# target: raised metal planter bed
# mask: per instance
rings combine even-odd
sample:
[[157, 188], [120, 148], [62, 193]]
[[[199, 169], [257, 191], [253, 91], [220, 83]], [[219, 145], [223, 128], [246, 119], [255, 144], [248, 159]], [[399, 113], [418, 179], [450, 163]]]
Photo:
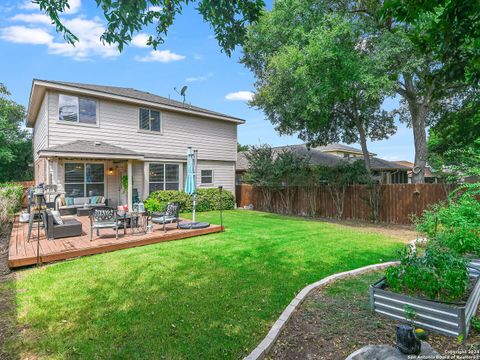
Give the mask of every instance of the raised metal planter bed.
[[[480, 288], [479, 273], [477, 269], [469, 268], [470, 277], [477, 279], [468, 299], [465, 303], [445, 303], [421, 299], [411, 296], [396, 293], [386, 290], [386, 282], [385, 278], [370, 286], [370, 303], [372, 311], [400, 321], [410, 323], [411, 321], [405, 317], [405, 306], [415, 309], [416, 315], [412, 322], [420, 327], [446, 335], [456, 337], [461, 336], [466, 337], [470, 329], [471, 319], [475, 314], [480, 300]], [[479, 260], [475, 260], [470, 263], [472, 265], [480, 265]]]

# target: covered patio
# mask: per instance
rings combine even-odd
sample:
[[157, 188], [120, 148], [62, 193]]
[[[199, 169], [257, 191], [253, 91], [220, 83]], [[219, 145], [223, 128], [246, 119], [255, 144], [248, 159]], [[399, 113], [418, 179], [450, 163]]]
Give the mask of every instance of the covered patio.
[[42, 263], [46, 263], [123, 249], [168, 241], [184, 239], [201, 235], [220, 232], [224, 229], [220, 226], [211, 224], [208, 228], [200, 229], [177, 229], [175, 224], [167, 224], [167, 232], [162, 231], [162, 225], [154, 225], [153, 233], [135, 233], [128, 227], [124, 236], [122, 230], [117, 241], [114, 230], [106, 229], [102, 230], [100, 237], [95, 236], [92, 242], [89, 238], [89, 231], [90, 225], [88, 216], [80, 217], [74, 217], [82, 222], [82, 236], [64, 238], [53, 240], [47, 240], [43, 229], [40, 230], [39, 252], [37, 254], [37, 229], [34, 229], [31, 239], [27, 242], [28, 223], [20, 223], [17, 216], [12, 229], [9, 248], [8, 264], [10, 268], [15, 268]]

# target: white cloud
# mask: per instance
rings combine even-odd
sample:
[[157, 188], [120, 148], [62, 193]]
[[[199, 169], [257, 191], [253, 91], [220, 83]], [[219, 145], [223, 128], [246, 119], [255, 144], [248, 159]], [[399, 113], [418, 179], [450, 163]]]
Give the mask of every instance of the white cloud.
[[237, 91], [239, 92], [235, 92], [227, 94], [225, 97], [227, 100], [240, 101], [249, 101], [253, 99], [254, 93], [249, 91]]
[[174, 53], [173, 53], [169, 50], [153, 50], [149, 52], [149, 54], [143, 57], [137, 56], [136, 55], [135, 60], [142, 62], [161, 62], [166, 63], [174, 61], [178, 61], [182, 60], [186, 57], [185, 56]]
[[203, 58], [203, 56], [201, 54], [195, 53], [194, 52], [194, 56], [193, 56], [195, 60], [202, 60]]
[[[68, 3], [71, 7], [65, 11], [64, 14], [72, 14], [77, 13], [81, 6], [81, 0], [69, 0]], [[39, 9], [39, 5], [29, 0], [25, 1], [19, 5], [19, 8], [27, 10], [37, 10]]]
[[209, 72], [211, 73], [209, 73], [205, 75], [194, 77], [188, 77], [184, 80], [187, 82], [195, 82], [204, 81], [212, 77], [213, 75], [213, 73]]
[[73, 46], [64, 42], [56, 42], [49, 45], [49, 51], [52, 53], [72, 57], [78, 60], [84, 60], [92, 56], [99, 56], [105, 58], [118, 56], [120, 54], [116, 46], [102, 43], [100, 37], [105, 30], [101, 22], [97, 17], [91, 20], [78, 17], [70, 20], [65, 20], [65, 26], [73, 32], [80, 40]]
[[18, 14], [9, 19], [12, 21], [16, 21], [23, 22], [30, 24], [34, 24], [32, 23], [40, 24], [49, 25], [53, 22], [52, 21], [47, 15], [43, 14], [36, 13], [34, 14]]
[[150, 46], [147, 45], [148, 38], [149, 40], [149, 35], [148, 35], [144, 33], [139, 33], [141, 34], [135, 35], [132, 39], [131, 44], [134, 46], [142, 48], [146, 48]]
[[11, 26], [0, 29], [0, 38], [6, 41], [15, 43], [32, 44], [45, 44], [47, 45], [53, 43], [53, 36], [46, 31], [42, 29], [38, 28], [30, 28], [23, 26]]
[[151, 11], [161, 12], [163, 8], [160, 6], [150, 6], [148, 10]]
[[39, 9], [39, 5], [36, 3], [31, 2], [33, 1], [27, 0], [21, 4], [20, 3], [19, 8], [29, 10]]
[[66, 14], [73, 14], [78, 12], [79, 9], [80, 11], [81, 5], [81, 0], [69, 0], [68, 3], [70, 6], [71, 7], [64, 12]]
[[[0, 36], [3, 40], [16, 43], [33, 44], [42, 44], [46, 45], [50, 53], [74, 58], [76, 60], [85, 60], [94, 56], [99, 56], [105, 58], [118, 56], [119, 53], [116, 47], [112, 45], [104, 44], [100, 41], [100, 37], [103, 33], [105, 29], [99, 19], [97, 18], [91, 20], [80, 17], [64, 20], [65, 26], [71, 30], [79, 39], [74, 46], [63, 41], [58, 34], [55, 33], [55, 29], [51, 27], [51, 33], [48, 29], [22, 26], [12, 26], [6, 27], [0, 30]], [[16, 20], [23, 21], [27, 19], [22, 17]], [[59, 41], [56, 41], [54, 35], [58, 37]]]

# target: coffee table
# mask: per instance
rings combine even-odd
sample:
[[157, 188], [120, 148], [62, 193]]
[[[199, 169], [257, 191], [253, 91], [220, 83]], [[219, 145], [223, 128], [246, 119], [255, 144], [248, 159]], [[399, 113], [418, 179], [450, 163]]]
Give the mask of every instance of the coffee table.
[[89, 216], [90, 212], [90, 210], [93, 208], [89, 207], [87, 208], [83, 207], [85, 208], [77, 208], [77, 216], [81, 217], [82, 216]]

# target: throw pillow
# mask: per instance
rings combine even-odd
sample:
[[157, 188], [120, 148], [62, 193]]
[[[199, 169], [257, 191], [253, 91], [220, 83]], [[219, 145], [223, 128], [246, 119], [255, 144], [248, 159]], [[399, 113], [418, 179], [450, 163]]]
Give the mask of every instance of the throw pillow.
[[63, 225], [63, 221], [62, 219], [59, 211], [51, 211], [52, 217], [53, 215], [54, 223], [54, 224], [59, 225]]
[[90, 202], [90, 204], [97, 204], [98, 202], [98, 196], [91, 196], [89, 200]]
[[74, 205], [74, 198], [70, 197], [67, 197], [66, 196], [65, 201], [66, 206], [70, 206]]

